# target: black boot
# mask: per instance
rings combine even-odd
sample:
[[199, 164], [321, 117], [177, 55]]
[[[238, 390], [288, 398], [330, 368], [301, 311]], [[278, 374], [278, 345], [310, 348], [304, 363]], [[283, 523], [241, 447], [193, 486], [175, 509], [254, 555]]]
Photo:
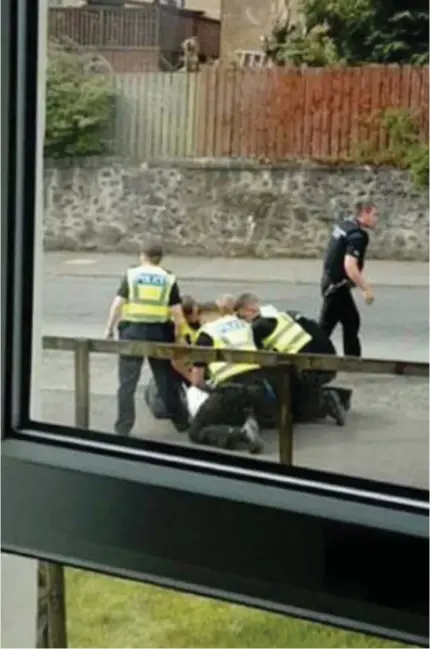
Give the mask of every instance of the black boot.
[[324, 403], [326, 415], [334, 419], [334, 420], [338, 426], [344, 426], [346, 418], [346, 412], [338, 393], [334, 390], [328, 389], [324, 391]]
[[260, 429], [256, 419], [253, 415], [250, 415], [241, 429], [240, 428], [239, 441], [245, 442], [251, 454], [258, 454], [263, 451], [264, 445], [260, 435]]

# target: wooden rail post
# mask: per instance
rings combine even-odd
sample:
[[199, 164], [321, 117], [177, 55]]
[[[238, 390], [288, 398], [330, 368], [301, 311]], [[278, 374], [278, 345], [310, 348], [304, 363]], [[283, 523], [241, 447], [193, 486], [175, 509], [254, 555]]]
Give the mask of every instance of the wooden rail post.
[[90, 342], [86, 339], [80, 339], [76, 341], [75, 354], [75, 425], [80, 428], [88, 429], [90, 424]]
[[279, 426], [279, 453], [280, 463], [289, 466], [293, 464], [293, 421], [292, 410], [291, 387], [291, 375], [294, 368], [290, 365], [286, 365], [281, 371], [279, 378], [279, 393], [280, 403]]
[[67, 649], [66, 607], [65, 602], [65, 594], [64, 569], [62, 565], [45, 562], [39, 562], [39, 594], [38, 631], [37, 648]]
[[50, 594], [50, 598], [51, 615], [49, 615], [50, 622], [49, 629], [49, 647], [62, 649], [67, 649], [66, 607], [65, 598], [65, 588], [64, 567], [59, 564], [47, 564], [48, 588]]

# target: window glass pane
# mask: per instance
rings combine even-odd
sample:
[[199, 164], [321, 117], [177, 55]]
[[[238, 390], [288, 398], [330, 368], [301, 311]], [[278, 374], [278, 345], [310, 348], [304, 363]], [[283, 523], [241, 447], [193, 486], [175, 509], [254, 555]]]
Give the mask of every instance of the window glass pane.
[[405, 645], [360, 634], [340, 631], [335, 628], [302, 621], [253, 609], [184, 594], [139, 583], [116, 579], [89, 572], [66, 570], [66, 590], [68, 633], [68, 646], [73, 647], [260, 647], [400, 647]]
[[[241, 65], [232, 66], [221, 31], [222, 20], [227, 34], [231, 13], [223, 15], [208, 2], [207, 14], [193, 13], [196, 38], [184, 41], [195, 6], [176, 9], [159, 3], [114, 7], [94, 3], [49, 5], [47, 21], [47, 68], [43, 214], [43, 271], [36, 291], [43, 304], [40, 317], [44, 348], [41, 366], [42, 420], [56, 426], [78, 426], [110, 434], [113, 442], [126, 445], [129, 438], [229, 452], [311, 468], [423, 488], [428, 488], [428, 376], [414, 366], [392, 365], [379, 373], [334, 374], [309, 369], [282, 382], [280, 368], [267, 367], [258, 356], [243, 365], [223, 361], [192, 369], [179, 367], [198, 387], [189, 388], [167, 359], [142, 363], [134, 356], [120, 356], [112, 340], [173, 342], [183, 318], [180, 342], [188, 340], [218, 348], [256, 351], [256, 347], [299, 355], [312, 353], [357, 355], [355, 301], [360, 312], [362, 357], [428, 363], [428, 270], [422, 245], [416, 241], [427, 226], [425, 190], [416, 187], [406, 171], [349, 167], [345, 175], [346, 152], [332, 144], [340, 134], [333, 125], [321, 134], [324, 155], [317, 154], [305, 124], [315, 127], [328, 112], [341, 124], [354, 70], [338, 71], [340, 87], [335, 93], [330, 70], [323, 71], [320, 79], [321, 101], [297, 108], [307, 92], [317, 92], [315, 72], [307, 70], [298, 78], [294, 70], [268, 68], [263, 55], [247, 55], [242, 42], [233, 44]], [[346, 345], [337, 326], [330, 349], [328, 316], [320, 321], [322, 261], [334, 225], [346, 216], [353, 217], [362, 237], [372, 224], [362, 219], [375, 205], [379, 216], [363, 272], [375, 288], [375, 303], [366, 307], [360, 291], [332, 279], [329, 287], [344, 295], [336, 310], [346, 327]], [[357, 139], [358, 126], [367, 114], [364, 104], [342, 137]], [[339, 266], [344, 273], [344, 258], [361, 254], [353, 232]], [[407, 211], [418, 236], [410, 238], [399, 225]], [[387, 67], [378, 71], [393, 88], [398, 81], [395, 70]], [[289, 100], [281, 110], [274, 88], [290, 88]], [[256, 308], [254, 293], [261, 307], [259, 324], [247, 324]], [[242, 295], [241, 310], [235, 316], [226, 311]], [[372, 180], [372, 196], [357, 206], [354, 199], [366, 193]], [[362, 84], [370, 84], [373, 73], [371, 67], [362, 70]], [[315, 166], [303, 168], [301, 160], [315, 157]], [[391, 199], [401, 185], [403, 203]], [[223, 318], [214, 310], [225, 297]], [[333, 165], [322, 167], [319, 160], [328, 156]], [[288, 391], [292, 403], [282, 409]], [[293, 116], [290, 97], [298, 104]]]

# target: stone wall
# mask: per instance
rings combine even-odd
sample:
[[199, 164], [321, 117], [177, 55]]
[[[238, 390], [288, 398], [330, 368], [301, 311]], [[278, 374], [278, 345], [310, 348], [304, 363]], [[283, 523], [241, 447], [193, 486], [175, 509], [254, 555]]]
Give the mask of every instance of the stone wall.
[[145, 238], [161, 238], [170, 253], [217, 256], [272, 256], [309, 257], [320, 256], [325, 247], [332, 224], [350, 209], [355, 199], [372, 197], [378, 207], [379, 223], [371, 238], [370, 257], [382, 259], [428, 260], [428, 193], [415, 188], [407, 172], [393, 169], [339, 168], [293, 164], [265, 167], [258, 164], [236, 161], [160, 162], [150, 166], [109, 159], [90, 159], [77, 162], [45, 162], [45, 245], [48, 250], [86, 250], [134, 252]]

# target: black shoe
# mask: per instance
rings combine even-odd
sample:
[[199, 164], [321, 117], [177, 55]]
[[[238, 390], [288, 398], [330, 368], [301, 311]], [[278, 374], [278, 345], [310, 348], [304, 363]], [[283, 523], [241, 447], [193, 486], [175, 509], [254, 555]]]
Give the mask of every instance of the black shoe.
[[349, 411], [351, 408], [352, 393], [352, 389], [348, 388], [345, 388], [337, 386], [332, 388], [338, 395], [343, 406], [345, 410], [345, 411]]
[[334, 419], [338, 426], [345, 426], [346, 414], [345, 409], [343, 405], [337, 392], [330, 390], [325, 394], [325, 398], [326, 414]]
[[258, 454], [262, 452], [264, 447], [263, 442], [260, 435], [260, 430], [258, 424], [256, 420], [253, 416], [249, 416], [241, 429], [241, 438], [247, 445], [251, 454]]
[[184, 420], [176, 421], [171, 420], [175, 428], [178, 433], [183, 433], [188, 431], [189, 427], [189, 422]]

